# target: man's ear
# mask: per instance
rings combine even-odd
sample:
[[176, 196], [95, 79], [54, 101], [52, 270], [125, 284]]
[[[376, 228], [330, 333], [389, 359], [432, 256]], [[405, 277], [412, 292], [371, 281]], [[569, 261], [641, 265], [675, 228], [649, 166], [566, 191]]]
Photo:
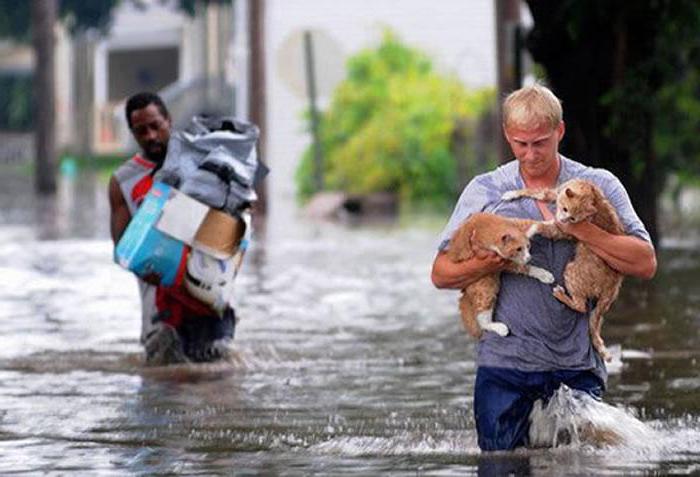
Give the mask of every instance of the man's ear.
[[558, 141], [562, 140], [565, 134], [566, 129], [564, 121], [563, 120], [557, 125], [556, 130], [558, 137]]
[[505, 121], [502, 125], [503, 135], [506, 140], [506, 142], [510, 145], [512, 141], [512, 139], [508, 131], [508, 129], [505, 123]]

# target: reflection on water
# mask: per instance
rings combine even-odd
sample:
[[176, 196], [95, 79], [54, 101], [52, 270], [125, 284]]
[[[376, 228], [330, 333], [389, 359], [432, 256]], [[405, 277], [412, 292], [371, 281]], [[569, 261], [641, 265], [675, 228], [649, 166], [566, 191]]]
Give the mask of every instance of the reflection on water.
[[537, 475], [625, 473], [690, 473], [700, 467], [699, 343], [700, 295], [695, 285], [700, 274], [700, 254], [696, 248], [664, 250], [659, 277], [648, 287], [629, 279], [603, 330], [608, 343], [622, 345], [622, 361], [610, 379], [605, 407], [577, 407], [562, 398], [556, 413], [568, 406], [598, 418], [614, 417], [618, 430], [651, 436], [613, 447], [572, 439], [560, 447], [483, 455], [477, 449], [471, 406], [474, 371], [474, 343], [460, 330], [456, 294], [434, 290], [427, 279], [437, 231], [384, 224], [346, 226], [305, 222], [291, 213], [269, 224], [265, 236], [257, 238], [239, 277], [237, 350], [229, 363], [144, 369], [137, 339], [140, 327], [134, 278], [111, 262], [111, 245], [108, 238], [106, 184], [84, 177], [63, 184], [56, 205], [31, 197], [31, 182], [0, 177], [2, 208], [0, 219], [0, 404], [0, 472], [109, 473], [176, 473], [351, 474], [371, 475], [387, 471], [405, 475], [531, 473]]

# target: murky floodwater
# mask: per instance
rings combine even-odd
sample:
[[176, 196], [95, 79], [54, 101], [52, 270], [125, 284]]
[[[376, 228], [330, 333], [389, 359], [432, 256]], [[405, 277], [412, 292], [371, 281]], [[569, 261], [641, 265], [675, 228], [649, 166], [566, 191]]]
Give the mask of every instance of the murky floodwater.
[[541, 475], [666, 474], [700, 472], [700, 252], [695, 248], [669, 247], [663, 251], [659, 276], [647, 287], [629, 280], [603, 331], [608, 343], [622, 345], [622, 362], [613, 370], [606, 399], [615, 409], [582, 403], [577, 408], [632, 434], [626, 445], [598, 448], [576, 439], [553, 450], [533, 450], [483, 456], [478, 451], [471, 408], [474, 373], [474, 343], [460, 330], [455, 293], [434, 291], [428, 277], [438, 230], [395, 224], [348, 226], [279, 219], [268, 225], [265, 236], [255, 241], [238, 281], [240, 321], [236, 336], [237, 354], [230, 364], [144, 369], [138, 343], [139, 309], [134, 278], [111, 262], [105, 185], [90, 179], [62, 182], [58, 205], [49, 206], [30, 195], [31, 181], [2, 176], [0, 233], [0, 475], [15, 472], [112, 475], [161, 473], [303, 475], [318, 473], [372, 475], [390, 471], [399, 475], [505, 474], [506, 470]]

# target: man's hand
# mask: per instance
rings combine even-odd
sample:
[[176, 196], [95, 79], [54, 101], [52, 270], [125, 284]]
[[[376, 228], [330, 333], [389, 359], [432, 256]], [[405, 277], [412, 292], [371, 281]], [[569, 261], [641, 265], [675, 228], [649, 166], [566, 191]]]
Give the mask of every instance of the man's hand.
[[463, 289], [469, 285], [485, 276], [502, 270], [505, 266], [507, 261], [499, 256], [494, 252], [486, 250], [478, 250], [473, 257], [468, 260], [457, 262], [452, 262], [448, 257], [446, 252], [439, 252], [435, 259], [431, 275], [431, 279], [433, 283], [437, 288], [446, 289]]
[[143, 281], [151, 285], [157, 286], [160, 285], [161, 278], [160, 274], [154, 272], [150, 272], [142, 277], [141, 278]]
[[652, 245], [634, 236], [612, 234], [587, 221], [583, 221], [575, 224], [556, 222], [557, 226], [565, 233], [586, 244], [589, 248], [612, 268], [623, 274], [635, 276], [644, 279], [650, 279], [654, 276], [657, 266], [655, 252]]
[[478, 266], [481, 270], [483, 276], [498, 272], [504, 269], [508, 261], [493, 251], [482, 249], [477, 249], [475, 252], [475, 259], [477, 260]]
[[555, 221], [556, 226], [564, 233], [573, 237], [577, 240], [586, 242], [586, 238], [587, 234], [591, 231], [592, 224], [588, 221], [584, 221], [576, 223], [565, 222]]

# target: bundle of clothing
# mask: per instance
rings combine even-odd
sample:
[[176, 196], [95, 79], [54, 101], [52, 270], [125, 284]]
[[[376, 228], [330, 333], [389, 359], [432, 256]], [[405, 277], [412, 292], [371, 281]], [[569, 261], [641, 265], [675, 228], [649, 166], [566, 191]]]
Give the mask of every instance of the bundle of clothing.
[[256, 125], [231, 117], [195, 116], [186, 130], [172, 133], [168, 147], [168, 153], [162, 166], [153, 179], [172, 186], [191, 197], [215, 209], [222, 210], [234, 216], [251, 205], [257, 198], [254, 187], [269, 171], [258, 159], [256, 146], [260, 131]]

